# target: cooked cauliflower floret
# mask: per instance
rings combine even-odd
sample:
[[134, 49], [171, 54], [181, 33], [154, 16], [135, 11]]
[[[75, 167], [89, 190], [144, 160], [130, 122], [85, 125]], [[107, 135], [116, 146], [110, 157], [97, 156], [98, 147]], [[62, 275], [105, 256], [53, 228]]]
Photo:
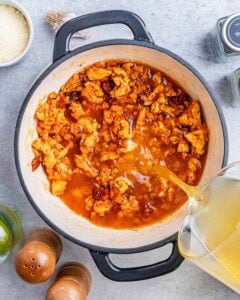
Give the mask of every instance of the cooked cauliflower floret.
[[98, 200], [97, 202], [96, 200], [93, 206], [93, 209], [95, 213], [99, 215], [101, 217], [103, 217], [106, 213], [110, 211], [112, 207], [112, 202], [109, 200]]
[[52, 194], [59, 196], [63, 194], [65, 190], [67, 183], [66, 181], [58, 180], [53, 180], [51, 183], [51, 190]]
[[124, 81], [125, 80], [120, 77], [116, 77], [113, 79], [115, 84], [116, 84], [117, 88], [115, 89], [110, 93], [112, 97], [117, 97], [115, 98], [123, 96], [129, 93], [130, 91], [131, 90], [129, 84]]
[[116, 86], [113, 91], [109, 92], [112, 97], [118, 97], [123, 96], [127, 94], [131, 91], [131, 89], [129, 85], [129, 79], [127, 74], [124, 69], [118, 67], [114, 67], [113, 69], [115, 74], [113, 76], [113, 80]]
[[38, 108], [36, 112], [35, 113], [35, 118], [38, 120], [42, 121], [46, 121], [46, 119], [53, 115], [52, 111], [54, 106], [54, 109], [56, 109], [56, 104], [57, 104], [56, 100], [53, 106], [53, 102], [52, 100], [51, 106], [48, 101], [46, 102], [40, 106]]
[[139, 208], [139, 203], [136, 198], [135, 196], [131, 196], [128, 198], [124, 198], [123, 202], [121, 204], [121, 208], [123, 215], [130, 217], [131, 216], [137, 211], [139, 211], [140, 207]]
[[94, 198], [93, 200], [92, 196], [90, 196], [85, 199], [86, 209], [89, 211], [91, 211], [94, 204]]
[[131, 130], [130, 125], [128, 121], [124, 119], [116, 119], [113, 124], [113, 125], [110, 130], [110, 135], [111, 133], [112, 140], [116, 140], [116, 136], [117, 137], [120, 139], [127, 139], [131, 137]]
[[106, 166], [105, 168], [105, 166], [101, 168], [100, 173], [96, 178], [97, 182], [103, 186], [104, 186], [104, 187], [109, 185], [109, 181], [111, 181], [113, 177], [112, 176], [112, 170], [108, 167]]
[[129, 188], [129, 182], [126, 178], [122, 177], [118, 177], [116, 178], [111, 182], [111, 186], [112, 190], [120, 193], [121, 194], [125, 193]]
[[57, 101], [52, 99], [50, 104], [48, 101], [38, 108], [35, 114], [35, 118], [40, 121], [42, 121], [47, 125], [55, 125], [55, 126], [60, 123], [61, 124], [67, 124], [68, 121], [67, 120], [64, 113], [64, 109], [62, 108], [58, 108], [57, 105]]
[[87, 75], [90, 80], [101, 80], [111, 75], [112, 73], [112, 71], [107, 69], [103, 68], [92, 67], [87, 70]]

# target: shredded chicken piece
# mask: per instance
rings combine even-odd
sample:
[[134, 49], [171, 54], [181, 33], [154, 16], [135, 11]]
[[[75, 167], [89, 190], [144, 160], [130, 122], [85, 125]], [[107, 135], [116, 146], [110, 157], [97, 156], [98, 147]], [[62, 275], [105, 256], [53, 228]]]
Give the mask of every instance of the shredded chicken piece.
[[118, 158], [120, 156], [116, 153], [110, 152], [103, 152], [101, 155], [101, 161], [103, 161], [114, 160]]
[[195, 100], [192, 101], [192, 102], [185, 112], [179, 117], [179, 121], [181, 125], [186, 126], [191, 126], [192, 128], [196, 128], [197, 126], [201, 124], [201, 120], [200, 109], [199, 103]]
[[95, 134], [91, 134], [83, 137], [82, 138], [80, 144], [80, 149], [82, 153], [92, 153], [94, 150], [95, 144], [96, 146], [97, 138]]
[[92, 67], [94, 68], [89, 68], [87, 72], [87, 75], [90, 80], [100, 80], [105, 79], [105, 78], [110, 76], [112, 73], [112, 71], [104, 68], [98, 68]]
[[96, 132], [98, 127], [98, 122], [94, 119], [89, 118], [85, 117], [81, 117], [77, 122], [77, 126], [78, 130], [89, 134]]
[[197, 159], [192, 157], [192, 158], [189, 159], [188, 163], [188, 167], [191, 171], [195, 172], [197, 169], [201, 168], [201, 162]]
[[138, 117], [136, 123], [136, 129], [141, 130], [139, 131], [143, 131], [145, 130], [144, 126], [146, 125], [146, 112], [147, 112], [145, 108], [144, 108], [140, 109], [140, 110], [138, 114]]
[[98, 171], [94, 168], [90, 166], [90, 164], [89, 160], [85, 157], [79, 155], [75, 155], [74, 158], [75, 163], [77, 167], [83, 171], [85, 171], [88, 176], [92, 177], [96, 177], [98, 175]]
[[84, 116], [85, 114], [85, 113], [81, 104], [77, 102], [72, 101], [69, 107], [69, 108], [71, 112], [71, 116], [77, 120], [81, 118], [80, 117]]
[[162, 112], [168, 115], [173, 116], [177, 116], [181, 114], [184, 110], [184, 106], [180, 105], [176, 107], [172, 107], [165, 104], [161, 104], [159, 107], [161, 113]]
[[165, 104], [166, 102], [166, 98], [164, 94], [165, 93], [160, 93], [159, 97], [158, 98], [155, 102], [154, 101], [153, 104], [151, 100], [152, 105], [151, 106], [151, 111], [154, 113], [160, 113], [161, 111], [161, 105]]
[[62, 88], [61, 90], [66, 93], [67, 92], [78, 91], [82, 91], [82, 86], [80, 82], [78, 73], [77, 73], [73, 75]]
[[87, 98], [90, 103], [99, 104], [103, 103], [104, 99], [104, 97], [103, 99], [104, 94], [100, 85], [100, 83], [96, 82], [87, 82], [85, 85], [85, 87], [82, 92], [82, 95]]
[[123, 96], [127, 94], [131, 91], [131, 89], [129, 85], [129, 79], [127, 73], [122, 68], [114, 67], [113, 70], [116, 75], [113, 75], [113, 80], [116, 86], [116, 88], [112, 91], [110, 93], [111, 96], [114, 97], [119, 97]]
[[[157, 101], [158, 96], [164, 91], [164, 86], [162, 84], [158, 84], [160, 85], [157, 85], [153, 91], [147, 98], [147, 103], [145, 103], [149, 105], [152, 104], [156, 99]], [[161, 100], [163, 99], [162, 97]]]
[[51, 190], [52, 194], [59, 196], [63, 194], [65, 190], [67, 183], [66, 181], [54, 180], [53, 180], [51, 184]]
[[118, 133], [119, 137], [123, 139], [127, 139], [130, 138], [131, 134], [130, 130], [130, 126], [127, 120], [121, 120], [120, 123], [120, 127]]
[[200, 155], [202, 155], [205, 151], [205, 147], [207, 140], [206, 136], [204, 132], [204, 131], [199, 129], [191, 132], [185, 135], [185, 138], [191, 143], [193, 151], [194, 152]]
[[181, 140], [178, 145], [177, 150], [177, 152], [189, 152], [190, 150], [189, 143], [185, 140]]

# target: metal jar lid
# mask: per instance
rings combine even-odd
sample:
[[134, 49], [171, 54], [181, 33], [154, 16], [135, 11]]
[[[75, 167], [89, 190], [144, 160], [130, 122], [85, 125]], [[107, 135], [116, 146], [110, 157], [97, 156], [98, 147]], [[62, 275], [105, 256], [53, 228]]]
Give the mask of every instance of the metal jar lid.
[[223, 25], [221, 34], [222, 40], [230, 50], [237, 52], [240, 52], [240, 13], [236, 13], [228, 17], [227, 18]]

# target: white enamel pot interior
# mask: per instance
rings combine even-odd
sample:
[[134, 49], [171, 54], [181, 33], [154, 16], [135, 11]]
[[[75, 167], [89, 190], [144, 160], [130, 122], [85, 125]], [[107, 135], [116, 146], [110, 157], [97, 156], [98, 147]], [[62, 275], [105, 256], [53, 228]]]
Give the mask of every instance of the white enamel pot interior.
[[34, 157], [31, 147], [32, 142], [37, 138], [36, 125], [34, 113], [40, 103], [46, 100], [47, 94], [53, 91], [57, 91], [74, 73], [95, 62], [112, 59], [131, 60], [145, 63], [160, 70], [169, 76], [193, 98], [200, 101], [204, 117], [209, 127], [209, 142], [206, 162], [202, 177], [201, 183], [208, 181], [221, 169], [224, 159], [224, 133], [219, 113], [205, 83], [200, 79], [198, 74], [177, 57], [171, 53], [154, 45], [145, 45], [135, 42], [116, 42], [96, 43], [93, 49], [91, 46], [83, 48], [81, 52], [75, 51], [66, 58], [60, 60], [54, 65], [47, 69], [34, 85], [29, 93], [23, 106], [19, 117], [15, 144], [17, 168], [22, 185], [29, 199], [35, 208], [44, 219], [59, 232], [71, 240], [92, 249], [105, 249], [115, 252], [134, 249], [154, 244], [171, 236], [177, 232], [187, 209], [187, 203], [172, 215], [161, 222], [135, 230], [117, 230], [99, 227], [78, 215], [68, 208], [60, 199], [49, 192], [49, 183], [41, 166], [33, 173], [31, 169], [31, 161]]

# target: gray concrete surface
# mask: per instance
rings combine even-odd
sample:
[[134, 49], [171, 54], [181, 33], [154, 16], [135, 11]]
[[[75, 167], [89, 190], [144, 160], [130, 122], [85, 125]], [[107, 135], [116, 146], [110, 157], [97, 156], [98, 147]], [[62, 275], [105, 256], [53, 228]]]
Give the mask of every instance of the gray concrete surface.
[[[225, 76], [240, 65], [240, 61], [226, 64], [215, 64], [212, 60], [208, 33], [213, 27], [219, 17], [233, 13], [240, 9], [238, 0], [191, 0], [147, 0], [143, 1], [131, 0], [83, 0], [79, 1], [69, 0], [54, 1], [42, 0], [19, 0], [31, 14], [35, 30], [33, 45], [24, 62], [10, 68], [0, 69], [0, 191], [0, 202], [10, 205], [18, 211], [22, 219], [26, 234], [33, 229], [39, 226], [46, 226], [28, 202], [20, 186], [15, 169], [13, 148], [14, 136], [14, 129], [19, 109], [30, 86], [42, 70], [51, 62], [53, 43], [53, 37], [45, 23], [45, 17], [48, 9], [60, 9], [74, 12], [79, 15], [99, 10], [110, 9], [126, 9], [134, 11], [144, 19], [156, 43], [171, 50], [184, 58], [200, 71], [212, 87], [223, 110], [228, 126], [230, 150], [229, 155], [229, 162], [239, 160], [240, 136], [239, 109], [232, 108], [229, 103], [229, 93], [226, 85]], [[67, 261], [77, 260], [87, 265], [93, 276], [92, 288], [89, 296], [90, 300], [160, 299], [164, 300], [179, 299], [239, 299], [239, 296], [213, 278], [190, 263], [185, 261], [176, 271], [165, 276], [141, 282], [123, 283], [112, 282], [101, 275], [95, 265], [87, 250], [71, 243], [63, 239], [64, 251], [58, 266]], [[51, 281], [44, 284], [35, 286], [26, 284], [19, 279], [14, 271], [14, 252], [5, 263], [0, 266], [0, 300], [7, 300], [44, 299], [45, 292]], [[167, 249], [131, 256], [118, 256], [113, 259], [120, 265], [144, 264], [155, 261], [166, 254]], [[93, 38], [89, 41], [118, 37], [131, 37], [128, 30], [121, 26], [112, 26], [90, 31]]]

